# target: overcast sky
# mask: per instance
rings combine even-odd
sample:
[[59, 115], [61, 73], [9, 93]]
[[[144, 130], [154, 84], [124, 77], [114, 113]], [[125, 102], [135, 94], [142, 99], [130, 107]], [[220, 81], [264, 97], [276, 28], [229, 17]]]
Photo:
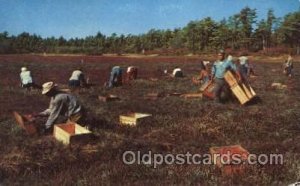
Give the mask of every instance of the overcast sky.
[[84, 37], [90, 35], [94, 35], [99, 31], [106, 35], [114, 33], [121, 34], [136, 34], [148, 32], [151, 28], [160, 29], [172, 29], [185, 26], [190, 20], [198, 20], [209, 16], [218, 21], [237, 13], [246, 6], [257, 9], [258, 19], [266, 18], [267, 11], [272, 7], [277, 17], [281, 17], [290, 12], [299, 11], [300, 4], [300, 0], [0, 0], [0, 32], [7, 31], [11, 34], [16, 35], [24, 32], [34, 33], [44, 37], [56, 36], [54, 37], [64, 36], [65, 38], [78, 37]]

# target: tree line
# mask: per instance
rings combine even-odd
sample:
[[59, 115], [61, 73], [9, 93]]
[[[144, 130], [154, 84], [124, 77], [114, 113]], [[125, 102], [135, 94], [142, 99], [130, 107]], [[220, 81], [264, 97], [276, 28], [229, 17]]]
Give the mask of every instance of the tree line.
[[150, 29], [146, 34], [134, 35], [130, 34], [126, 35], [113, 33], [109, 37], [99, 32], [93, 36], [88, 36], [84, 38], [72, 38], [67, 40], [62, 36], [58, 38], [53, 37], [43, 38], [41, 36], [24, 32], [16, 36], [10, 36], [8, 32], [4, 32], [0, 33], [0, 53], [4, 54], [13, 53], [61, 53], [99, 55], [107, 53], [123, 54], [124, 53], [162, 53], [179, 55], [190, 53], [196, 54], [206, 52], [212, 52], [222, 48], [229, 48], [232, 50], [243, 50], [256, 52], [259, 51], [267, 51], [272, 48], [281, 47], [289, 48], [293, 50], [298, 54], [300, 53], [300, 11], [290, 13], [282, 18], [277, 18], [271, 8], [268, 12], [265, 19], [257, 20], [257, 11], [248, 7], [244, 7], [240, 12], [220, 21], [216, 21], [209, 17], [200, 20], [190, 21], [185, 27], [165, 30], [155, 29]]

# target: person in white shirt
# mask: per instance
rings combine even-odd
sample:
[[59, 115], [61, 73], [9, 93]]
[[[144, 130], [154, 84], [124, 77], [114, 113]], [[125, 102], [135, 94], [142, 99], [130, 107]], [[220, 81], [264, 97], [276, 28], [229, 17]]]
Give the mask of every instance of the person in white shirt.
[[86, 81], [85, 80], [84, 75], [81, 69], [80, 68], [78, 69], [73, 71], [71, 76], [69, 80], [69, 86], [72, 87], [77, 87], [84, 86], [86, 85]]
[[23, 88], [27, 88], [28, 89], [32, 87], [33, 87], [33, 79], [31, 75], [31, 72], [27, 70], [27, 68], [26, 67], [22, 67], [21, 70], [20, 77], [21, 81], [21, 85]]

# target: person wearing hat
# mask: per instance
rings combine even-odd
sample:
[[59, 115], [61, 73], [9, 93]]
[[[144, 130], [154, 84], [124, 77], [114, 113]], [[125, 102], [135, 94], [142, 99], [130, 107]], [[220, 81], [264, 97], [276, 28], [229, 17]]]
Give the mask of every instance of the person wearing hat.
[[48, 116], [47, 123], [46, 121], [45, 127], [42, 132], [45, 133], [50, 133], [53, 129], [53, 125], [56, 123], [65, 123], [66, 121], [70, 122], [74, 122], [77, 123], [83, 120], [84, 113], [83, 112], [83, 108], [76, 97], [74, 95], [60, 91], [57, 87], [57, 85], [52, 82], [47, 82], [42, 85], [42, 94], [47, 96], [51, 98], [49, 108], [42, 112], [37, 115], [40, 116]]
[[20, 77], [21, 83], [21, 87], [28, 89], [32, 87], [33, 87], [33, 79], [31, 75], [31, 72], [29, 71], [28, 70], [26, 67], [22, 67], [21, 70]]
[[118, 86], [121, 86], [122, 84], [122, 68], [119, 66], [114, 66], [111, 71], [110, 78], [108, 83], [108, 87], [110, 88]]
[[79, 67], [78, 69], [77, 69], [73, 71], [71, 76], [69, 80], [69, 86], [73, 88], [74, 88], [82, 86], [84, 86], [82, 87], [86, 86], [86, 83], [83, 72], [82, 71]]
[[227, 70], [232, 70], [236, 72], [236, 65], [232, 63], [232, 59], [231, 61], [229, 57], [229, 60], [225, 58], [225, 54], [224, 50], [220, 50], [218, 54], [218, 58], [217, 61], [215, 61], [212, 67], [211, 74], [212, 80], [215, 84], [214, 93], [215, 101], [220, 103], [221, 102], [222, 102], [221, 96], [222, 92], [224, 92], [226, 97], [229, 95], [229, 88], [224, 78], [224, 76]]

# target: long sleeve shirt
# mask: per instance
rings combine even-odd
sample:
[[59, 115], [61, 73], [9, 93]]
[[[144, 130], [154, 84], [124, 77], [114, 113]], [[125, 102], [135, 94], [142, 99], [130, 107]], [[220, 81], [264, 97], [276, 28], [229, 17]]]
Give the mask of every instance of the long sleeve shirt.
[[58, 94], [51, 98], [50, 104], [49, 108], [39, 114], [42, 115], [48, 116], [48, 121], [47, 119], [46, 126], [47, 128], [52, 126], [58, 118], [61, 115], [69, 117], [75, 114], [80, 112], [82, 109], [82, 107], [76, 97], [70, 94], [64, 93], [58, 93]]
[[236, 71], [236, 65], [231, 62], [233, 61], [227, 60], [226, 59], [222, 61], [218, 61], [214, 62], [212, 69], [212, 75], [213, 79], [214, 77], [216, 78], [223, 79], [226, 72], [226, 71], [231, 69], [235, 71]]
[[31, 72], [29, 71], [23, 71], [25, 72], [21, 72], [20, 75], [21, 83], [24, 85], [31, 83], [33, 83], [32, 77], [31, 76]]

